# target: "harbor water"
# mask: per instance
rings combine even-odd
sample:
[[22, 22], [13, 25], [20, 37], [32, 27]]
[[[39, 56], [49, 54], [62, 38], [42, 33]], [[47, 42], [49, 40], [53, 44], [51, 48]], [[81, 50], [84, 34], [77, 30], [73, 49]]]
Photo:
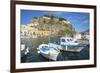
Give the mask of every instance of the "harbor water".
[[[22, 53], [24, 52], [21, 52], [21, 63], [37, 62], [43, 62], [54, 61], [49, 59], [48, 59], [43, 56], [37, 52], [37, 48], [40, 44], [44, 43], [48, 43], [48, 38], [46, 37], [42, 38], [44, 37], [40, 38], [34, 38], [36, 39], [30, 38], [21, 38], [21, 44], [25, 44], [28, 48], [29, 46], [29, 51], [26, 55]], [[60, 52], [57, 57], [57, 61], [65, 61], [80, 60], [88, 60], [89, 58], [89, 44], [86, 44], [87, 40], [84, 40], [84, 44], [83, 42], [81, 43], [86, 45], [87, 46], [83, 46], [85, 47], [79, 52], [63, 51], [60, 51]], [[54, 44], [55, 42], [59, 44], [59, 42], [57, 38], [53, 38], [53, 41], [51, 42], [55, 41]]]

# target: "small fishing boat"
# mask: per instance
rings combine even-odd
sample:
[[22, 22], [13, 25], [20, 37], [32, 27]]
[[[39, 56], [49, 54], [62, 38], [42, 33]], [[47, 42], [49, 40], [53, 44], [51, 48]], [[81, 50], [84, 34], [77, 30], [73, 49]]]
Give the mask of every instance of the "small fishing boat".
[[57, 59], [57, 57], [60, 52], [59, 47], [60, 49], [60, 46], [52, 43], [48, 43], [50, 44], [43, 44], [39, 45], [38, 49], [37, 47], [38, 53], [39, 53], [46, 58], [56, 61]]
[[74, 51], [72, 52], [77, 51], [82, 51], [79, 49], [83, 49], [81, 48], [83, 47], [80, 48], [80, 46], [77, 39], [69, 37], [61, 37], [60, 40], [60, 44], [62, 47], [61, 51], [62, 50], [69, 51]]

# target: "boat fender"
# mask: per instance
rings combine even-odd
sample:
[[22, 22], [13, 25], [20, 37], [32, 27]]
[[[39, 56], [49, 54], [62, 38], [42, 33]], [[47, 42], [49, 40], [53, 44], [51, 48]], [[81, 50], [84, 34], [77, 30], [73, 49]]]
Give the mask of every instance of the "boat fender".
[[36, 52], [39, 53], [40, 53], [40, 51]]

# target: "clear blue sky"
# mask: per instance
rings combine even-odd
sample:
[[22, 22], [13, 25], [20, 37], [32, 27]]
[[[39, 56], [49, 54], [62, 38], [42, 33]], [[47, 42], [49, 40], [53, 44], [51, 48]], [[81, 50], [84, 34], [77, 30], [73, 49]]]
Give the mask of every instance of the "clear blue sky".
[[35, 17], [40, 16], [38, 17], [45, 15], [52, 15], [64, 18], [69, 21], [70, 21], [71, 25], [75, 28], [76, 31], [81, 32], [89, 29], [89, 25], [90, 25], [89, 21], [90, 17], [89, 13], [84, 13], [80, 12], [82, 13], [76, 12], [67, 12], [53, 11], [43, 11], [29, 10], [21, 10], [21, 24], [27, 25], [30, 21], [32, 18], [33, 17]]

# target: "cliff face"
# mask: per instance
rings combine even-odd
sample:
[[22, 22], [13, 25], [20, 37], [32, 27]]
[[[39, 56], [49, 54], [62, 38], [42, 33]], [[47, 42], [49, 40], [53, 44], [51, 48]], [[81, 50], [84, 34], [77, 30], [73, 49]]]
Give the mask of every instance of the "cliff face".
[[73, 28], [69, 21], [68, 21], [63, 18], [61, 18], [53, 16], [43, 15], [45, 16], [37, 17], [33, 17], [33, 18], [30, 22], [31, 25], [29, 26], [37, 28], [38, 30], [43, 31], [43, 30], [46, 31], [51, 31], [51, 33], [49, 34], [55, 35], [59, 35], [72, 34], [76, 33], [75, 29]]

